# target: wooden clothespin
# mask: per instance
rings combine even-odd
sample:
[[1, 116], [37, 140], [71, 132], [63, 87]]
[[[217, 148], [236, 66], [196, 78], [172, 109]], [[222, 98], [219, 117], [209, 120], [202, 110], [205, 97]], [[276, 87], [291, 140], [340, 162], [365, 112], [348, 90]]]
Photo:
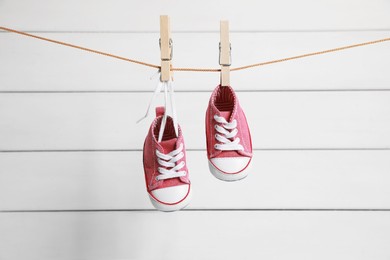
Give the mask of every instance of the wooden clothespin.
[[230, 76], [231, 54], [231, 45], [229, 39], [229, 21], [220, 21], [220, 33], [219, 54], [219, 64], [221, 65], [220, 82], [221, 86], [230, 86]]
[[172, 76], [171, 67], [171, 62], [173, 54], [173, 43], [171, 38], [170, 25], [170, 21], [169, 16], [165, 15], [161, 15], [160, 18], [160, 39], [161, 61], [161, 75], [160, 79], [162, 82], [166, 82], [170, 80]]

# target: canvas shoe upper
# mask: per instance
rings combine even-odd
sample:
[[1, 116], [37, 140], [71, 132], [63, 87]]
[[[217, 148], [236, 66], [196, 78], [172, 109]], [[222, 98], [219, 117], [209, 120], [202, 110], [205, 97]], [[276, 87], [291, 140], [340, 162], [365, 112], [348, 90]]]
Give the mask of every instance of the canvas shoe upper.
[[170, 116], [166, 116], [166, 123], [163, 132], [161, 142], [158, 142], [159, 131], [163, 120], [164, 111], [164, 107], [156, 107], [156, 117], [152, 123], [144, 143], [143, 156], [146, 187], [152, 204], [158, 209], [164, 211], [171, 211], [178, 210], [184, 207], [189, 203], [191, 187], [186, 162], [186, 155], [184, 141], [180, 126], [178, 126], [178, 134], [176, 137], [173, 120]]
[[252, 146], [250, 132], [245, 115], [240, 105], [237, 97], [234, 91], [230, 86], [224, 87], [218, 85], [212, 93], [206, 113], [206, 130], [207, 152], [209, 163], [209, 167], [212, 174], [219, 179], [227, 181], [232, 181], [241, 179], [247, 176], [247, 169], [252, 158]]

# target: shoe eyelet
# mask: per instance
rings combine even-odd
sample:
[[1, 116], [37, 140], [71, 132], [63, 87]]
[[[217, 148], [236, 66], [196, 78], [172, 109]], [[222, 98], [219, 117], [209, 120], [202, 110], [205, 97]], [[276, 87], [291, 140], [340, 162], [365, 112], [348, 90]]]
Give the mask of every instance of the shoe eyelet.
[[217, 149], [217, 144], [216, 145], [215, 143], [214, 148]]
[[214, 128], [217, 129], [218, 125], [215, 125]]

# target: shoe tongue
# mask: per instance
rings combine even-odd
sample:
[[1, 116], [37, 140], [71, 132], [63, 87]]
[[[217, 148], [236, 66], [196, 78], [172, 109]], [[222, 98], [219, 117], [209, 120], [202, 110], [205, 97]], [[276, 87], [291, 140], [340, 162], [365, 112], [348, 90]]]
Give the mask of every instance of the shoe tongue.
[[165, 153], [168, 153], [176, 149], [177, 138], [173, 138], [171, 139], [162, 141], [159, 143], [163, 149]]
[[230, 121], [231, 111], [220, 111], [220, 116], [224, 117], [226, 120], [227, 121], [229, 122]]
[[155, 111], [156, 109], [156, 117], [164, 115], [165, 111], [165, 107], [161, 107], [163, 106], [160, 107], [156, 107]]

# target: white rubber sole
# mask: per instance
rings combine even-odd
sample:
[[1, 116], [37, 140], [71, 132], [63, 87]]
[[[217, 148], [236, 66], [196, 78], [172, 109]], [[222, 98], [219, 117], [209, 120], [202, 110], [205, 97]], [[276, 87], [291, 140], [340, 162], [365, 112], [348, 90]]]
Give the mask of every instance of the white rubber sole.
[[224, 173], [219, 170], [209, 161], [208, 160], [209, 168], [210, 172], [218, 179], [225, 181], [229, 181], [229, 182], [233, 181], [237, 181], [243, 179], [248, 175], [248, 171], [250, 167], [250, 164], [242, 171], [238, 173], [234, 174], [232, 174]]
[[165, 204], [160, 202], [156, 200], [149, 194], [150, 201], [157, 210], [165, 212], [171, 212], [180, 210], [186, 207], [190, 203], [192, 195], [192, 188], [191, 186], [190, 191], [186, 198], [179, 203], [170, 205], [171, 204]]

